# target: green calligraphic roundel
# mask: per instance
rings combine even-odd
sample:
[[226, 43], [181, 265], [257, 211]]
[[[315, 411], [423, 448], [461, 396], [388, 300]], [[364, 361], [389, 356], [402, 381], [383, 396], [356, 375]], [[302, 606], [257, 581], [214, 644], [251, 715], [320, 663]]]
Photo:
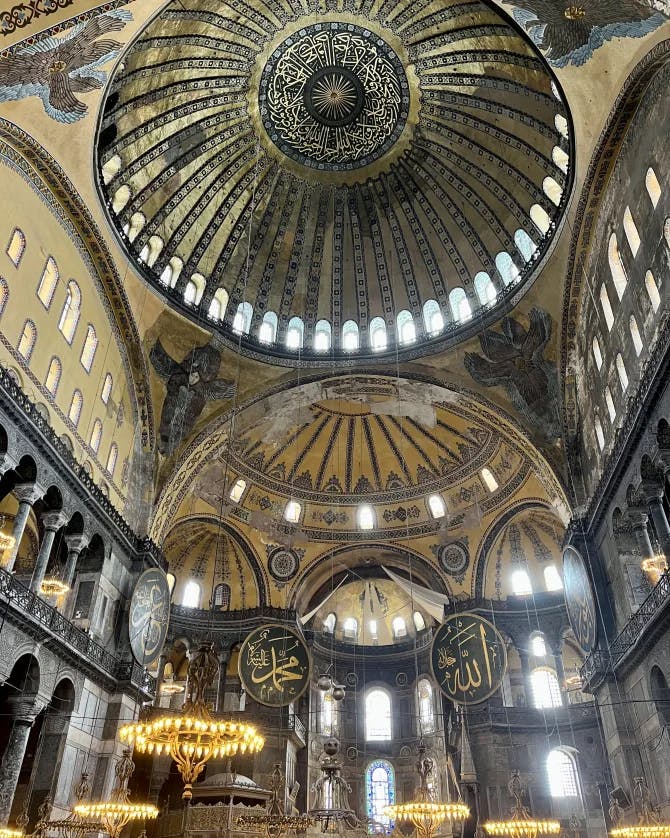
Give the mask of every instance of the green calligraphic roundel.
[[578, 642], [584, 652], [588, 654], [592, 651], [596, 644], [597, 634], [597, 627], [596, 606], [589, 574], [583, 558], [579, 552], [572, 546], [567, 546], [563, 553], [563, 577], [564, 593], [569, 621]]
[[478, 615], [466, 612], [448, 617], [436, 632], [431, 649], [431, 663], [435, 679], [442, 692], [455, 703], [470, 705], [483, 702], [500, 688], [506, 671], [507, 661], [505, 642], [495, 626]]
[[279, 707], [288, 705], [301, 697], [309, 685], [310, 680], [311, 662], [310, 653], [302, 636], [295, 630], [279, 624], [267, 624], [251, 632], [245, 639], [240, 650], [238, 667], [240, 679], [247, 694], [259, 703], [269, 706]]
[[141, 575], [136, 584], [131, 600], [129, 612], [129, 633], [131, 649], [136, 661], [143, 666], [149, 666], [160, 656], [167, 634], [170, 615], [170, 590], [166, 574], [158, 568], [150, 568]]

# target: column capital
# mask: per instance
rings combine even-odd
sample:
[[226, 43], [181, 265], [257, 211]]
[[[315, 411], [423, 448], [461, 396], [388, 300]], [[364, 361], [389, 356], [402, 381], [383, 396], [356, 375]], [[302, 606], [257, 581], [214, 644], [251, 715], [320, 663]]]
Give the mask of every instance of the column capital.
[[16, 695], [8, 697], [7, 703], [11, 711], [12, 722], [27, 726], [32, 726], [39, 712], [39, 708], [35, 705], [35, 696]]
[[22, 484], [17, 484], [14, 488], [12, 492], [19, 501], [21, 503], [27, 503], [32, 506], [43, 494], [42, 490], [35, 484], [31, 483], [26, 483]]
[[664, 488], [663, 483], [655, 480], [645, 480], [639, 485], [646, 503], [650, 503], [654, 501], [662, 501], [664, 494]]
[[648, 513], [644, 510], [639, 508], [632, 509], [628, 508], [626, 515], [633, 529], [646, 529], [648, 523], [649, 517]]
[[69, 551], [74, 551], [79, 553], [90, 544], [90, 538], [87, 534], [67, 534], [63, 537]]
[[42, 513], [41, 520], [46, 530], [56, 531], [68, 521], [68, 518], [62, 510], [58, 510], [54, 511], [49, 511]]

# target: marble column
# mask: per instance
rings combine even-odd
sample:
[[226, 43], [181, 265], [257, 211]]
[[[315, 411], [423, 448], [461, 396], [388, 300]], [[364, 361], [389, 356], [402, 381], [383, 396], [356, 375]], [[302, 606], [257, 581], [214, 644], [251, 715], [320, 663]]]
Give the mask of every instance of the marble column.
[[13, 570], [16, 560], [21, 542], [32, 506], [42, 493], [34, 484], [19, 484], [14, 488], [13, 493], [19, 502], [18, 510], [14, 521], [12, 535], [15, 541], [3, 564], [4, 569], [10, 572]]
[[43, 514], [42, 518], [42, 522], [44, 526], [44, 533], [37, 558], [30, 585], [30, 589], [35, 593], [39, 594], [46, 572], [56, 533], [59, 528], [63, 526], [66, 521], [65, 515], [60, 511], [50, 511]]
[[0, 765], [0, 826], [6, 826], [8, 822], [31, 729], [37, 714], [34, 702], [34, 696], [27, 697], [15, 696], [8, 700], [12, 713], [11, 723], [12, 727], [6, 747]]
[[64, 539], [68, 549], [63, 578], [63, 582], [71, 588], [73, 583], [76, 569], [76, 564], [83, 549], [88, 546], [89, 540], [88, 536], [80, 534], [74, 535], [66, 535]]
[[643, 560], [652, 557], [654, 553], [653, 547], [649, 536], [648, 525], [649, 516], [644, 512], [636, 510], [628, 510], [628, 517], [631, 523], [636, 540], [639, 549]]
[[230, 657], [230, 653], [222, 651], [219, 656], [219, 660], [220, 664], [217, 691], [216, 710], [219, 714], [224, 712], [224, 705], [226, 689], [226, 683], [228, 664]]
[[650, 497], [648, 501], [650, 514], [659, 540], [661, 549], [669, 563], [670, 561], [670, 525], [668, 521], [662, 501], [663, 494], [661, 489], [658, 494]]

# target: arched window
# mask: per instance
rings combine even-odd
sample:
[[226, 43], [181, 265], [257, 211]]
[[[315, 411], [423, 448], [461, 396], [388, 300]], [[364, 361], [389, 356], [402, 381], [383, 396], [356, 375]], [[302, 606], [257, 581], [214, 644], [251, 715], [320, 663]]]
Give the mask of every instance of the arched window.
[[440, 309], [439, 305], [436, 300], [432, 299], [425, 302], [423, 308], [424, 323], [426, 331], [429, 335], [433, 335], [442, 331], [444, 327], [444, 318]]
[[518, 596], [529, 595], [533, 593], [529, 575], [527, 571], [523, 569], [517, 569], [512, 574], [511, 581], [513, 594]]
[[107, 461], [106, 470], [113, 477], [118, 457], [118, 447], [116, 443], [112, 443], [109, 452]]
[[567, 174], [569, 163], [569, 156], [563, 149], [558, 146], [554, 146], [552, 150], [552, 158], [557, 167], [565, 174]]
[[495, 261], [496, 267], [501, 278], [505, 286], [509, 285], [515, 281], [519, 275], [519, 271], [510, 254], [504, 251], [497, 254]]
[[464, 289], [460, 288], [454, 288], [449, 295], [449, 301], [452, 311], [453, 317], [456, 322], [462, 322], [468, 320], [472, 315], [470, 304]]
[[547, 652], [545, 639], [543, 633], [536, 633], [531, 636], [531, 653], [533, 657], [542, 658], [546, 656]]
[[323, 622], [323, 626], [325, 631], [331, 634], [334, 633], [337, 620], [336, 614], [334, 612], [330, 612], [326, 617]]
[[140, 232], [143, 228], [146, 222], [145, 216], [140, 212], [135, 212], [131, 217], [129, 223], [127, 233], [128, 238], [131, 243], [135, 241]]
[[304, 324], [301, 318], [297, 317], [292, 317], [289, 321], [285, 341], [287, 349], [297, 350], [303, 347], [304, 331]]
[[396, 318], [398, 340], [400, 344], [410, 344], [415, 342], [416, 338], [416, 330], [413, 318], [411, 314], [408, 310], [403, 310], [397, 314], [397, 320]]
[[543, 207], [538, 204], [535, 204], [531, 206], [529, 214], [531, 219], [540, 232], [544, 235], [549, 231], [551, 224], [551, 219]]
[[600, 289], [600, 301], [603, 312], [608, 330], [611, 331], [614, 323], [614, 317], [608, 293], [605, 285], [603, 282]]
[[348, 320], [343, 324], [342, 333], [342, 346], [345, 351], [353, 351], [359, 349], [359, 332], [357, 323], [352, 320]]
[[183, 266], [182, 260], [178, 257], [172, 257], [160, 275], [160, 282], [167, 287], [174, 288], [181, 273]]
[[426, 677], [419, 680], [417, 688], [417, 695], [419, 715], [419, 735], [433, 733], [435, 729], [435, 718], [433, 688], [431, 683]]
[[618, 375], [622, 392], [625, 392], [628, 386], [629, 381], [627, 373], [623, 359], [621, 353], [617, 353], [616, 360], [615, 362]]
[[514, 235], [514, 240], [518, 250], [525, 262], [529, 262], [538, 248], [528, 234], [522, 229], [517, 229]]
[[[189, 291], [189, 299], [187, 299], [186, 288], [184, 294], [184, 301], [190, 304], [199, 305], [206, 287], [206, 281], [204, 276], [199, 273], [193, 273], [186, 287]], [[195, 287], [195, 291], [191, 290]]]
[[594, 425], [597, 442], [600, 450], [602, 451], [605, 446], [605, 440], [602, 425], [600, 419], [597, 415], [594, 420]]
[[39, 299], [47, 310], [50, 308], [59, 278], [59, 273], [57, 265], [53, 257], [49, 256], [46, 262], [39, 284], [37, 294]]
[[228, 293], [225, 288], [218, 288], [211, 300], [208, 310], [208, 318], [218, 322], [223, 320], [228, 302]]
[[545, 567], [544, 572], [545, 588], [546, 586], [547, 591], [558, 591], [563, 589], [563, 584], [561, 576], [556, 566], [552, 564]]
[[87, 329], [87, 334], [80, 358], [80, 361], [84, 369], [88, 372], [90, 372], [95, 356], [98, 344], [98, 341], [95, 329], [90, 323]]
[[616, 415], [616, 410], [610, 388], [608, 385], [605, 389], [605, 400], [608, 411], [610, 422], [614, 422]]
[[112, 201], [112, 209], [116, 215], [120, 214], [130, 199], [131, 195], [129, 185], [123, 184], [115, 191]]
[[182, 596], [182, 606], [192, 608], [199, 608], [201, 597], [201, 590], [200, 585], [191, 579], [185, 586]]
[[485, 485], [489, 492], [493, 493], [498, 489], [499, 485], [492, 471], [488, 468], [483, 468], [481, 471], [481, 476]]
[[654, 208], [657, 206], [661, 195], [661, 188], [653, 167], [648, 167], [645, 179], [645, 184], [649, 197]]
[[421, 612], [415, 611], [413, 615], [413, 620], [415, 628], [417, 632], [425, 630], [426, 626], [424, 618]]
[[30, 362], [31, 357], [33, 352], [37, 336], [37, 329], [33, 321], [29, 319], [25, 321], [25, 323], [17, 347], [18, 351], [26, 362]]
[[26, 239], [24, 233], [20, 228], [16, 227], [14, 229], [7, 247], [6, 252], [14, 266], [18, 268], [26, 246]]
[[93, 426], [90, 438], [90, 446], [93, 451], [97, 454], [99, 450], [100, 445], [102, 436], [103, 427], [100, 419], [96, 419]]
[[[378, 824], [386, 830], [390, 828], [391, 822], [388, 816], [384, 814], [384, 809], [395, 802], [395, 785], [393, 769], [392, 765], [385, 760], [376, 760], [368, 766], [366, 773], [366, 784], [367, 816], [374, 824]], [[370, 831], [377, 831], [379, 827], [375, 828]]]
[[51, 359], [45, 382], [46, 389], [55, 397], [57, 392], [62, 372], [62, 365], [60, 359], [55, 356]]
[[83, 397], [81, 391], [75, 390], [73, 394], [69, 410], [68, 417], [76, 429], [79, 422], [83, 405]]
[[624, 211], [623, 222], [624, 230], [633, 258], [637, 255], [641, 242], [638, 230], [633, 218], [630, 208], [627, 205]]
[[573, 756], [562, 749], [553, 749], [547, 757], [547, 770], [551, 797], [563, 798], [568, 797], [579, 798], [579, 785], [577, 771]]
[[166, 574], [166, 576], [168, 585], [171, 596], [172, 595], [176, 582], [176, 576], [170, 572]]
[[562, 198], [563, 190], [554, 178], [550, 176], [544, 177], [543, 184], [542, 184], [545, 195], [557, 206], [559, 206]]
[[433, 518], [439, 518], [444, 517], [446, 513], [446, 509], [444, 501], [441, 495], [433, 494], [428, 497], [428, 505], [430, 513]]
[[277, 332], [278, 320], [276, 313], [272, 311], [266, 312], [260, 325], [258, 334], [260, 343], [271, 344], [275, 341]]
[[315, 326], [314, 339], [313, 345], [316, 352], [327, 352], [331, 346], [331, 339], [332, 335], [331, 330], [331, 325], [328, 320], [322, 319], [317, 322]]
[[373, 351], [384, 351], [387, 347], [387, 337], [385, 321], [380, 317], [371, 319], [369, 329], [370, 341], [370, 345]]
[[359, 529], [368, 531], [374, 529], [374, 512], [371, 506], [367, 505], [360, 505], [357, 514]]
[[9, 287], [7, 281], [2, 277], [0, 277], [0, 317], [2, 314], [6, 306], [9, 296]]
[[299, 523], [302, 509], [300, 503], [294, 500], [289, 500], [284, 511], [284, 519], [290, 523]]
[[326, 691], [321, 694], [319, 721], [319, 727], [321, 735], [330, 736], [336, 735], [336, 705], [331, 692]]
[[598, 370], [602, 368], [603, 359], [601, 350], [600, 343], [597, 336], [594, 336], [592, 344], [592, 349], [595, 362]]
[[378, 640], [377, 629], [377, 622], [374, 618], [368, 621], [368, 628], [371, 640], [376, 641]]
[[645, 287], [652, 306], [653, 311], [657, 312], [660, 306], [660, 296], [655, 279], [651, 271], [647, 271], [645, 275]]
[[253, 315], [253, 308], [249, 302], [241, 302], [238, 306], [237, 311], [233, 320], [232, 327], [233, 331], [238, 334], [248, 334]]
[[629, 323], [629, 327], [634, 348], [637, 356], [641, 354], [643, 348], [643, 344], [637, 322], [633, 314], [630, 316]]
[[67, 288], [66, 299], [59, 320], [58, 327], [68, 343], [72, 343], [78, 323], [81, 309], [81, 292], [79, 286], [74, 280], [69, 280]]
[[546, 708], [558, 707], [562, 706], [562, 700], [559, 685], [555, 670], [546, 667], [538, 667], [531, 674], [531, 681], [534, 706], [539, 709]]
[[395, 616], [392, 621], [392, 630], [394, 638], [399, 639], [407, 636], [407, 629], [406, 624], [404, 618], [400, 616]]
[[192, 305], [196, 304], [197, 292], [197, 287], [193, 280], [189, 280], [186, 285], [184, 290], [183, 299], [185, 304]]
[[567, 140], [569, 135], [568, 130], [568, 124], [567, 120], [564, 116], [560, 114], [556, 114], [554, 120], [557, 131]]
[[474, 287], [481, 304], [484, 306], [494, 303], [497, 297], [497, 292], [489, 274], [483, 271], [479, 271], [474, 278]]
[[608, 258], [610, 270], [612, 278], [618, 298], [621, 300], [625, 291], [628, 282], [627, 277], [619, 251], [616, 234], [612, 233], [609, 240], [608, 249]]
[[218, 583], [215, 587], [213, 593], [213, 607], [222, 610], [230, 610], [231, 594], [231, 586], [225, 583]]
[[139, 257], [150, 267], [153, 267], [161, 253], [164, 245], [163, 239], [159, 236], [152, 234]]
[[389, 694], [381, 689], [372, 689], [367, 694], [365, 700], [365, 724], [367, 741], [387, 741], [392, 739], [391, 708], [391, 700]]
[[230, 499], [235, 503], [238, 503], [241, 499], [243, 495], [246, 488], [246, 482], [243, 478], [238, 478], [232, 487], [229, 494]]
[[348, 617], [344, 620], [343, 627], [343, 634], [346, 639], [356, 639], [358, 634], [358, 624], [357, 620], [353, 617]]
[[110, 398], [112, 390], [113, 384], [113, 380], [112, 375], [108, 372], [105, 377], [101, 393], [101, 398], [102, 402], [106, 405]]

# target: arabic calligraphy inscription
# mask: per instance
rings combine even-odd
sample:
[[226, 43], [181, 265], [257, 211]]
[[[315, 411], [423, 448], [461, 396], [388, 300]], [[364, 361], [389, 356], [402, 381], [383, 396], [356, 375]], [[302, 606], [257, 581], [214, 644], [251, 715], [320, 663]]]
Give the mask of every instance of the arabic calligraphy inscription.
[[280, 625], [272, 624], [254, 630], [247, 636], [241, 647], [239, 657], [239, 675], [245, 690], [250, 697], [262, 704], [276, 707], [285, 706], [301, 697], [309, 685], [310, 671], [310, 655], [304, 640], [295, 630]]
[[148, 666], [158, 658], [162, 650], [167, 633], [170, 614], [170, 591], [166, 575], [157, 568], [150, 568], [141, 575], [134, 590], [129, 611], [129, 632], [131, 648], [135, 659], [143, 666]]
[[597, 631], [596, 608], [590, 579], [583, 557], [573, 546], [567, 546], [563, 553], [563, 579], [565, 600], [571, 627], [580, 646], [585, 653], [591, 652], [596, 645]]
[[453, 701], [462, 704], [476, 704], [485, 700], [498, 690], [502, 683], [507, 664], [505, 642], [497, 630], [491, 623], [475, 614], [464, 613], [449, 617], [436, 632], [431, 651], [431, 662], [434, 676], [442, 692]]

